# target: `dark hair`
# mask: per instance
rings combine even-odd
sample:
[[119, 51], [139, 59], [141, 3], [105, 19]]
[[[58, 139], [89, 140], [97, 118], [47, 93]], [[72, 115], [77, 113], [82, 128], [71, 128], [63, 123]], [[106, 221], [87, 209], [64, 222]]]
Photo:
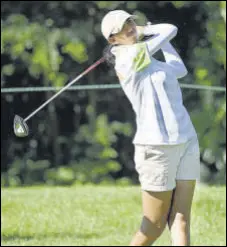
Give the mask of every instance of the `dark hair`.
[[111, 51], [111, 49], [115, 46], [113, 45], [108, 45], [103, 51], [103, 56], [104, 56], [106, 61], [108, 65], [113, 66], [115, 65], [115, 59], [116, 59], [114, 55]]

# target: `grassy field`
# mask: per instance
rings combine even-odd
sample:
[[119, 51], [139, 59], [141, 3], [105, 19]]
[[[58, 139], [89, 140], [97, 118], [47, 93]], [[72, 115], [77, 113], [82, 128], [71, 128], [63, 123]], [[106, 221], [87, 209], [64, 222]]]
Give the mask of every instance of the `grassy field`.
[[[70, 188], [50, 187], [12, 188], [6, 189], [2, 189], [1, 210], [2, 215], [1, 220], [1, 246], [91, 246], [127, 246], [132, 236], [139, 226], [141, 218], [141, 208], [140, 187], [100, 186], [80, 186]], [[226, 187], [211, 187], [199, 186], [196, 190], [192, 214], [192, 244], [198, 246], [226, 246]], [[154, 245], [158, 246], [170, 246], [170, 237], [167, 229]]]

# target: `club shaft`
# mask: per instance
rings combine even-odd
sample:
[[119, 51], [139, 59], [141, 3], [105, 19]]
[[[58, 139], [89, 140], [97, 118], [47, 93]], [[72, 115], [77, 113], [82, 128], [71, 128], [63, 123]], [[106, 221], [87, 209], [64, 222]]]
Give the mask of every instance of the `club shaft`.
[[89, 72], [100, 64], [105, 61], [105, 58], [103, 57], [100, 59], [92, 65], [77, 77], [72, 81], [69, 83], [58, 92], [45, 102], [39, 107], [24, 119], [24, 123], [25, 122], [27, 121], [39, 111], [43, 108], [54, 99], [63, 92], [76, 82]]

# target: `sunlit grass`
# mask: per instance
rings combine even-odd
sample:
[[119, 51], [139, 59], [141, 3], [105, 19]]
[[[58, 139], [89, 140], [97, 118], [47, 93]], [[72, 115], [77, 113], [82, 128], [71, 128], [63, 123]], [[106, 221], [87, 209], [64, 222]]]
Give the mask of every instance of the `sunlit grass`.
[[[18, 188], [2, 189], [2, 197], [1, 210], [2, 214], [1, 223], [1, 245], [22, 246], [43, 246], [127, 246], [140, 223], [141, 217], [141, 206], [140, 187], [100, 186], [80, 186], [67, 188], [55, 187], [44, 187]], [[192, 213], [192, 241], [193, 245], [202, 246], [226, 246], [226, 202], [225, 187], [205, 187], [198, 186], [195, 195]], [[171, 242], [167, 229], [155, 244], [157, 246], [169, 246]]]

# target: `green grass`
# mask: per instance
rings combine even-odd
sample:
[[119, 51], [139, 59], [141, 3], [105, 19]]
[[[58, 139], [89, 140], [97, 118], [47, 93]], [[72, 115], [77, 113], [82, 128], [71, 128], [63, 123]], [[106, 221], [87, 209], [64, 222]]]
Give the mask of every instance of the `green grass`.
[[[132, 236], [139, 226], [141, 218], [141, 208], [140, 187], [100, 186], [76, 186], [71, 188], [51, 187], [11, 188], [2, 190], [1, 213], [2, 211], [1, 226], [1, 245], [4, 246], [69, 246], [127, 246], [130, 241]], [[192, 244], [199, 246], [226, 246], [226, 187], [211, 187], [199, 186], [196, 190], [192, 213]], [[170, 246], [170, 237], [167, 229], [154, 245], [159, 246]]]

